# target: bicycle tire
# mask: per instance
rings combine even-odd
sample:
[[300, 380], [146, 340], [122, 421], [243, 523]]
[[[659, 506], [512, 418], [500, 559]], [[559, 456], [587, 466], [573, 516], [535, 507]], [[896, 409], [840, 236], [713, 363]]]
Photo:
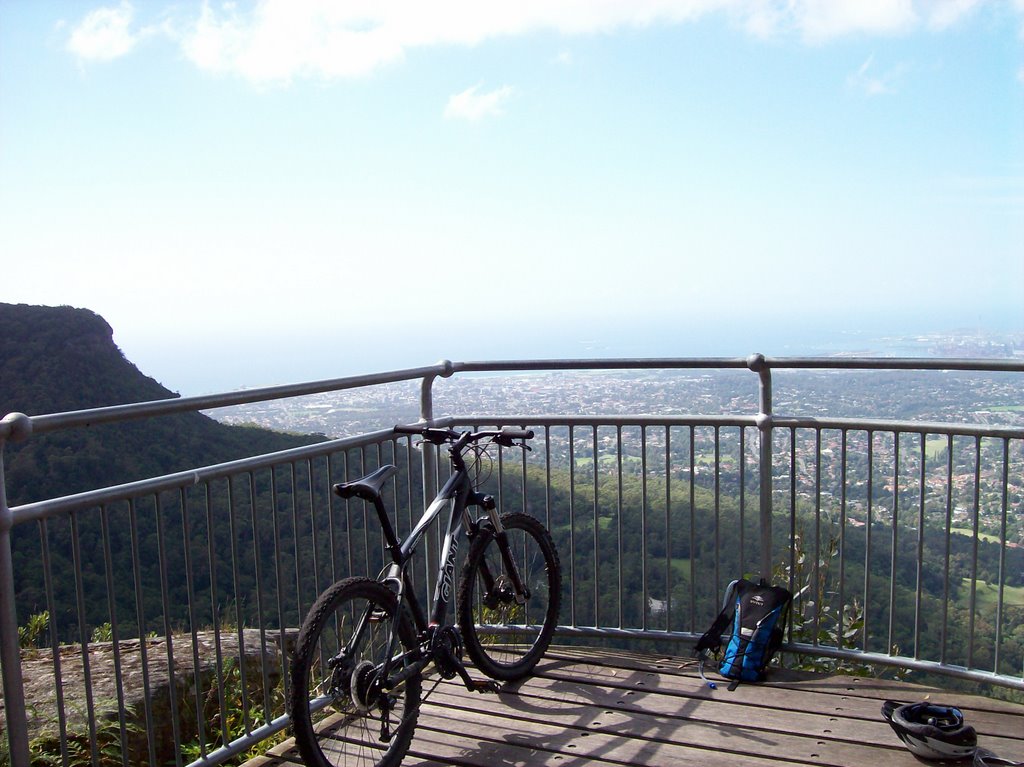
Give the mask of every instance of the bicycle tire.
[[[491, 678], [503, 681], [514, 681], [529, 675], [548, 647], [558, 620], [561, 595], [561, 570], [557, 551], [548, 530], [535, 518], [527, 514], [514, 512], [501, 515], [501, 523], [507, 535], [515, 563], [529, 592], [526, 605], [517, 605], [494, 530], [488, 525], [482, 525], [471, 546], [461, 577], [458, 595], [458, 621], [467, 653], [477, 668]], [[494, 588], [487, 592], [481, 570], [484, 561], [495, 580]]]
[[[322, 593], [307, 615], [300, 632], [291, 666], [289, 705], [295, 739], [305, 764], [311, 767], [396, 767], [408, 751], [418, 715], [421, 695], [421, 678], [417, 673], [387, 698], [393, 707], [390, 717], [392, 735], [388, 741], [381, 740], [381, 718], [380, 696], [372, 691], [373, 667], [380, 663], [388, 647], [388, 638], [397, 606], [397, 597], [387, 587], [372, 579], [356, 577], [337, 582]], [[400, 643], [407, 651], [417, 646], [410, 616], [404, 609], [398, 627]], [[368, 615], [366, 629], [354, 652], [343, 656], [340, 650], [350, 642], [356, 625], [362, 615]], [[311, 710], [311, 700], [327, 704], [315, 711]], [[339, 660], [335, 670], [328, 671], [328, 660]]]

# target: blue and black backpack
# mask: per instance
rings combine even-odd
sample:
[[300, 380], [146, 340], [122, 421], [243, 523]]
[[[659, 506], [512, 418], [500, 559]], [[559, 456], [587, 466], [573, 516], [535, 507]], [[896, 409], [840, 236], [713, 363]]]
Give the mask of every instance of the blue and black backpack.
[[[744, 579], [735, 580], [727, 587], [722, 609], [712, 625], [697, 642], [693, 652], [700, 660], [700, 675], [713, 690], [716, 685], [704, 677], [704, 663], [710, 655], [720, 656], [718, 671], [722, 676], [732, 681], [728, 689], [733, 689], [741, 682], [758, 682], [763, 680], [767, 666], [782, 644], [793, 595], [786, 588], [770, 585], [762, 577], [757, 583]], [[726, 649], [721, 651], [724, 640]]]

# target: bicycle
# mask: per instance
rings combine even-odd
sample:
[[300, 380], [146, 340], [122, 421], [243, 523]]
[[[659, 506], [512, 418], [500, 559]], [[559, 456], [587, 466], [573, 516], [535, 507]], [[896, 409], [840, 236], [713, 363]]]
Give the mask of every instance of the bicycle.
[[[548, 530], [535, 518], [522, 512], [498, 514], [494, 497], [480, 493], [472, 475], [491, 443], [528, 450], [533, 431], [506, 427], [498, 431], [458, 431], [426, 426], [395, 426], [395, 433], [417, 435], [433, 445], [447, 445], [452, 473], [406, 538], [399, 542], [382, 499], [382, 488], [398, 469], [388, 464], [357, 480], [333, 486], [341, 498], [360, 498], [375, 505], [390, 560], [377, 578], [353, 577], [336, 582], [321, 594], [308, 613], [299, 634], [291, 666], [289, 706], [296, 741], [305, 764], [314, 767], [394, 766], [400, 763], [410, 746], [423, 697], [423, 677], [432, 663], [442, 680], [460, 678], [470, 691], [499, 692], [499, 682], [517, 681], [530, 674], [548, 647], [558, 619], [561, 584], [560, 560]], [[447, 529], [441, 541], [438, 574], [429, 615], [425, 613], [412, 584], [409, 566], [421, 537], [447, 506], [450, 510]], [[455, 597], [457, 626], [447, 622], [461, 533], [471, 541]], [[488, 680], [472, 679], [462, 659], [463, 650]], [[483, 511], [476, 517], [468, 511], [475, 506]], [[471, 468], [466, 463], [470, 453], [476, 458]]]

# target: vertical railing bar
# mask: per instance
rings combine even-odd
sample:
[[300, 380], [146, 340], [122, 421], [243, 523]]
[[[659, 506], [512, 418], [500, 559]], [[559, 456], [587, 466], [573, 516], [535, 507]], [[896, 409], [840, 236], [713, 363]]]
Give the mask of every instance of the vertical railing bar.
[[[70, 764], [67, 743], [67, 724], [62, 680], [62, 666], [60, 650], [60, 642], [56, 620], [57, 615], [53, 590], [52, 567], [50, 556], [47, 518], [39, 519], [39, 527], [41, 543], [41, 556], [44, 575], [44, 589], [48, 611], [51, 654], [54, 672], [54, 682], [56, 710], [58, 721], [59, 744], [62, 764], [66, 767]], [[8, 708], [4, 713], [10, 715]], [[11, 723], [5, 720], [9, 728]]]
[[[368, 572], [372, 567], [370, 553], [371, 548], [369, 531], [370, 527], [369, 503], [363, 499], [359, 504], [362, 513], [363, 539], [363, 547], [364, 565]], [[367, 449], [365, 445], [358, 450], [360, 467], [359, 476], [365, 475], [369, 473], [367, 454]]]
[[166, 650], [171, 724], [175, 755], [175, 762], [178, 767], [182, 765], [182, 746], [179, 709], [176, 686], [174, 682], [175, 670], [172, 630], [170, 615], [170, 602], [168, 588], [167, 558], [163, 520], [163, 507], [160, 492], [154, 494], [158, 552], [158, 561], [161, 583], [160, 587]]
[[[529, 514], [529, 507], [527, 501], [527, 455], [528, 451], [525, 449], [519, 449], [518, 459], [520, 466], [520, 487], [519, 487], [521, 499], [520, 511], [524, 514]], [[524, 539], [523, 544], [524, 559], [526, 556], [526, 542]], [[524, 428], [521, 423], [519, 428]], [[533, 619], [531, 617], [528, 621]]]
[[[279, 489], [277, 477], [278, 466], [271, 466], [270, 471], [270, 486], [271, 508], [273, 523], [273, 548], [274, 576], [278, 622], [280, 677], [282, 690], [287, 691], [289, 687], [286, 633], [287, 621], [285, 616], [283, 574], [283, 565], [281, 547], [281, 529], [282, 525], [278, 505], [278, 497]], [[271, 719], [275, 713], [272, 706]], [[262, 655], [266, 656], [266, 647]]]
[[[714, 427], [714, 443], [713, 447], [714, 461], [714, 566], [714, 594], [723, 594], [723, 588], [720, 571], [721, 545], [721, 497], [720, 474], [721, 470], [720, 449], [720, 427], [717, 423]], [[763, 573], [764, 577], [770, 577], [770, 573]]]
[[296, 594], [296, 601], [298, 620], [300, 624], [305, 615], [302, 584], [301, 564], [304, 553], [300, 548], [300, 528], [297, 497], [298, 491], [296, 463], [293, 461], [289, 463], [290, 490], [289, 495], [291, 510], [293, 535], [292, 546], [292, 552], [294, 567]]
[[[500, 446], [498, 446], [497, 454], [498, 473], [496, 493], [496, 500], [499, 510], [504, 510], [503, 501], [504, 471], [504, 460], [505, 450]], [[479, 430], [480, 426], [476, 426], [473, 430]]]
[[926, 483], [927, 458], [926, 449], [926, 435], [922, 433], [919, 437], [919, 494], [918, 517], [917, 554], [915, 595], [914, 644], [914, 659], [920, 659], [920, 648], [921, 618], [923, 586], [923, 555], [927, 484]]
[[844, 428], [841, 432], [840, 489], [839, 575], [838, 592], [838, 602], [836, 616], [837, 625], [836, 634], [836, 647], [843, 650], [845, 605], [845, 557], [847, 538], [847, 497], [848, 463], [847, 455], [848, 445], [848, 431]]
[[[787, 587], [792, 594], [796, 594], [798, 590], [796, 586], [796, 557], [795, 546], [797, 538], [797, 530], [796, 526], [797, 514], [797, 431], [794, 426], [789, 429], [790, 439], [789, 449], [790, 453], [790, 518], [789, 533], [790, 537], [789, 556], [789, 574]], [[792, 630], [790, 626], [790, 639], [792, 636]]]
[[[271, 711], [269, 677], [266, 665], [265, 652], [267, 638], [263, 604], [263, 569], [261, 563], [259, 515], [257, 507], [258, 503], [258, 496], [254, 471], [249, 471], [250, 516], [253, 540], [254, 574], [256, 589], [257, 622], [260, 644], [258, 648], [262, 681], [264, 718], [264, 723], [269, 723], [273, 718]], [[243, 633], [240, 637], [240, 651], [244, 660], [244, 651], [242, 647]], [[246, 729], [246, 735], [252, 732]]]
[[666, 424], [665, 429], [665, 561], [666, 572], [665, 577], [665, 631], [672, 631], [672, 576], [673, 572], [672, 561], [671, 508], [671, 486], [672, 482], [671, 461], [671, 427]]
[[[353, 541], [352, 511], [349, 499], [341, 502], [340, 498], [338, 502], [343, 510], [345, 524], [347, 567], [347, 576], [355, 575], [355, 551]], [[341, 454], [344, 481], [348, 482], [352, 480], [350, 457], [349, 451], [345, 450]], [[332, 494], [331, 502], [333, 506], [336, 502]], [[315, 594], [311, 602], [317, 598]]]
[[576, 560], [575, 549], [575, 462], [574, 426], [568, 425], [569, 488], [568, 498], [569, 512], [569, 543], [570, 547], [569, 566], [570, 610], [570, 623], [574, 628], [577, 624], [576, 617], [576, 590], [575, 567]]
[[[334, 453], [329, 453], [324, 459], [324, 495], [327, 517], [327, 531], [328, 563], [331, 569], [329, 586], [337, 582], [341, 577], [338, 571], [338, 551], [335, 543], [338, 533], [336, 529], [336, 518], [334, 502]], [[324, 516], [314, 511], [320, 505], [316, 503], [316, 490], [317, 474], [312, 458], [306, 458], [306, 494], [309, 498], [309, 520], [314, 529], [316, 528], [316, 518]], [[313, 561], [313, 570], [315, 574], [313, 581], [314, 592], [309, 599], [310, 607], [319, 595], [319, 571], [321, 558], [318, 553]], [[299, 612], [299, 622], [305, 620], [305, 612]], [[323, 536], [317, 536], [318, 541]]]
[[[393, 501], [392, 505], [396, 534], [401, 535], [401, 514], [402, 500], [400, 496], [398, 482], [398, 472], [397, 470], [390, 480], [391, 494]], [[388, 441], [390, 457], [387, 463], [394, 465], [397, 469], [399, 468], [398, 453], [398, 440], [397, 436], [394, 436]], [[383, 561], [387, 563], [388, 559], [386, 546], [382, 553]]]
[[1010, 442], [1009, 438], [1003, 437], [1001, 513], [1000, 527], [998, 576], [999, 584], [996, 617], [996, 626], [993, 656], [993, 673], [998, 673], [1001, 663], [1001, 650], [1003, 642], [1003, 633], [1005, 613], [1005, 592], [1007, 577], [1006, 561], [1007, 557], [1009, 496]]
[[947, 658], [949, 631], [950, 567], [953, 501], [953, 438], [950, 433], [946, 438], [947, 453], [946, 476], [946, 500], [944, 565], [941, 636], [940, 641], [940, 664], [946, 664]]
[[544, 427], [545, 451], [544, 456], [546, 481], [545, 494], [545, 521], [549, 531], [551, 528], [551, 516], [552, 512], [551, 495], [551, 426], [545, 423]]
[[[30, 745], [28, 729], [28, 714], [25, 704], [25, 692], [20, 645], [13, 554], [12, 534], [15, 520], [7, 498], [4, 453], [8, 431], [0, 432], [0, 662], [3, 696], [6, 701], [3, 719], [5, 726], [0, 738], [5, 739], [8, 750], [8, 757], [15, 767], [28, 767], [30, 759]], [[51, 625], [56, 615], [51, 611], [50, 615]], [[3, 427], [9, 424], [8, 418], [4, 418]]]
[[647, 426], [642, 424], [640, 428], [641, 440], [641, 532], [641, 573], [642, 599], [641, 614], [642, 618], [641, 626], [643, 630], [648, 630], [649, 598], [648, 569], [648, 553], [647, 536], [648, 527], [647, 516], [649, 500], [648, 495], [648, 473], [647, 456], [648, 452], [647, 435]]
[[206, 758], [206, 745], [201, 674], [201, 662], [199, 653], [198, 630], [195, 612], [195, 593], [191, 552], [191, 527], [189, 519], [188, 491], [182, 486], [179, 490], [179, 502], [181, 507], [184, 561], [187, 607], [192, 652], [193, 674], [193, 682], [195, 689], [195, 707], [197, 722], [197, 736], [201, 757]]
[[153, 736], [154, 729], [148, 655], [146, 640], [147, 632], [141, 571], [141, 556], [138, 531], [136, 499], [132, 497], [129, 501], [130, 537], [131, 543], [133, 575], [135, 591], [136, 612], [139, 628], [140, 650], [140, 659], [142, 671], [144, 717], [146, 725], [148, 753], [151, 766], [156, 764], [155, 744]]
[[411, 436], [407, 436], [403, 441], [405, 446], [406, 455], [407, 493], [407, 505], [408, 531], [413, 528], [415, 521], [415, 503], [413, 462], [414, 454]]
[[815, 526], [814, 557], [812, 568], [813, 588], [812, 592], [815, 606], [813, 622], [813, 645], [819, 645], [819, 636], [821, 616], [825, 594], [821, 577], [822, 554], [821, 549], [821, 516], [822, 470], [821, 464], [822, 458], [822, 433], [820, 427], [815, 429], [815, 452], [814, 503]]
[[[441, 575], [438, 570], [441, 551], [441, 541], [442, 533], [439, 529], [440, 524], [432, 524], [425, 533], [427, 555], [425, 559], [425, 564], [427, 576], [424, 583], [425, 591], [424, 602], [428, 604], [433, 594], [433, 585]], [[433, 497], [439, 491], [435, 488], [443, 487], [445, 481], [444, 474], [446, 470], [450, 472], [450, 461], [435, 460], [433, 466]], [[430, 443], [424, 441], [424, 447], [433, 453], [435, 458], [442, 452]], [[427, 499], [428, 504], [433, 501], [432, 497]]]
[[896, 624], [896, 610], [897, 606], [896, 595], [898, 561], [899, 523], [900, 468], [901, 458], [900, 449], [901, 441], [899, 432], [893, 432], [893, 473], [892, 478], [893, 494], [892, 501], [890, 575], [889, 602], [889, 620], [887, 644], [887, 652], [893, 653], [896, 644], [895, 640]]
[[982, 438], [978, 435], [975, 439], [975, 469], [973, 490], [974, 494], [973, 505], [971, 574], [969, 604], [968, 659], [967, 664], [970, 669], [975, 667], [974, 655], [975, 641], [975, 618], [977, 589], [980, 510], [981, 480], [981, 450]]
[[127, 723], [125, 715], [124, 695], [119, 626], [117, 615], [114, 578], [113, 577], [113, 560], [110, 542], [111, 537], [108, 506], [104, 503], [101, 507], [101, 535], [103, 543], [103, 554], [108, 606], [111, 628], [111, 646], [113, 659], [116, 695], [118, 706], [118, 723], [122, 760], [122, 764], [127, 767], [128, 748], [127, 735]]
[[624, 568], [623, 555], [624, 551], [623, 530], [624, 497], [623, 480], [623, 451], [622, 424], [616, 424], [616, 438], [617, 506], [616, 510], [617, 528], [617, 555], [618, 571], [617, 575], [618, 597], [618, 628], [624, 628], [625, 624], [625, 605]]
[[739, 554], [740, 572], [745, 571], [747, 563], [746, 554], [746, 506], [747, 502], [746, 495], [746, 433], [748, 429], [744, 426], [739, 426], [739, 433]]
[[218, 564], [213, 507], [213, 497], [210, 482], [205, 487], [208, 538], [207, 545], [207, 553], [210, 569], [210, 589], [211, 615], [213, 623], [216, 679], [221, 728], [221, 742], [226, 744], [231, 740], [230, 733], [227, 728], [227, 705], [224, 681], [224, 668], [223, 649], [221, 639], [221, 616], [217, 583], [217, 562]]
[[689, 573], [690, 599], [690, 613], [689, 628], [692, 632], [697, 625], [696, 618], [697, 613], [696, 604], [697, 600], [696, 583], [696, 562], [697, 558], [696, 549], [696, 482], [695, 478], [696, 466], [695, 452], [696, 444], [694, 425], [690, 425], [688, 429], [689, 437]]
[[593, 588], [594, 602], [594, 624], [597, 628], [601, 626], [600, 614], [599, 541], [598, 531], [600, 518], [599, 513], [598, 462], [598, 428], [595, 423], [592, 427], [593, 504], [593, 568], [594, 584]]
[[[312, 545], [313, 591], [309, 598], [310, 607], [321, 592], [321, 550], [321, 531], [317, 522], [316, 501], [313, 485], [315, 478], [313, 471], [313, 460], [308, 458], [304, 461], [306, 478], [306, 495], [309, 500], [309, 540]], [[328, 553], [330, 559], [332, 583], [337, 570], [335, 566], [334, 525], [334, 494], [329, 493], [327, 497], [327, 519]], [[333, 466], [331, 456], [327, 456], [327, 480], [330, 485]], [[299, 623], [305, 621], [306, 611], [300, 608], [299, 615]], [[295, 553], [296, 567], [300, 559], [299, 551], [297, 547]], [[296, 534], [296, 548], [298, 545], [298, 534]], [[296, 480], [298, 480], [298, 469], [296, 469]], [[298, 605], [302, 606], [301, 599]]]
[[[241, 697], [241, 707], [243, 718], [242, 724], [244, 732], [248, 733], [252, 731], [250, 723], [250, 707], [244, 651], [244, 622], [242, 613], [240, 589], [240, 571], [238, 547], [238, 535], [236, 522], [237, 510], [236, 496], [234, 488], [234, 478], [230, 477], [227, 482], [229, 515], [229, 531], [231, 542], [231, 554], [236, 638], [237, 636], [239, 680]], [[225, 742], [228, 742], [229, 735], [225, 733]]]
[[79, 637], [82, 653], [83, 680], [85, 696], [90, 746], [93, 762], [98, 764], [99, 756], [97, 737], [95, 704], [93, 694], [91, 668], [89, 653], [89, 637], [85, 619], [84, 581], [80, 548], [80, 532], [78, 526], [78, 510], [70, 512], [72, 553], [75, 583], [75, 590]]
[[865, 433], [867, 441], [867, 479], [866, 483], [867, 505], [865, 531], [865, 544], [863, 610], [861, 648], [865, 652], [869, 650], [869, 625], [870, 603], [871, 568], [873, 541], [873, 507], [874, 485], [874, 431], [868, 429]]
[[527, 497], [528, 475], [527, 469], [528, 465], [528, 451], [524, 449], [520, 450], [521, 460], [521, 480], [520, 484], [521, 498], [521, 512], [525, 514], [529, 513], [529, 506]]
[[770, 574], [773, 557], [772, 547], [773, 497], [773, 426], [772, 421], [773, 409], [771, 368], [767, 364], [763, 355], [755, 354], [747, 359], [748, 368], [758, 374], [759, 410], [757, 421], [760, 438], [759, 462], [760, 528], [760, 569], [766, 578]]
[[[382, 527], [379, 528], [378, 535], [378, 556], [382, 567], [386, 560], [387, 550], [387, 545]], [[376, 459], [377, 457], [375, 469], [385, 465], [383, 443], [380, 442], [375, 444]], [[391, 508], [394, 510], [396, 504], [390, 504]], [[398, 522], [397, 517], [393, 522], [397, 526]], [[332, 546], [332, 562], [334, 556]], [[392, 477], [392, 487], [395, 480]]]

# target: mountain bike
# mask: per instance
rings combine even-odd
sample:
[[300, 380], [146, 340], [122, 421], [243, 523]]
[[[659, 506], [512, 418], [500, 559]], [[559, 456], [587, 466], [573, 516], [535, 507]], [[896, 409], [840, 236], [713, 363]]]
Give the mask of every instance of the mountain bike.
[[[395, 433], [421, 436], [425, 442], [447, 447], [452, 473], [404, 541], [398, 539], [382, 498], [382, 489], [398, 468], [388, 464], [355, 481], [334, 485], [334, 491], [344, 499], [359, 498], [374, 504], [390, 561], [377, 578], [351, 577], [333, 584], [319, 596], [303, 622], [292, 661], [289, 706], [296, 741], [305, 764], [315, 767], [397, 766], [408, 751], [423, 699], [423, 680], [431, 664], [439, 676], [434, 685], [458, 677], [470, 691], [498, 692], [500, 682], [516, 681], [530, 674], [549, 645], [559, 614], [561, 582], [559, 558], [549, 532], [536, 518], [522, 512], [498, 513], [494, 497], [479, 492], [480, 466], [492, 444], [529, 450], [530, 430], [505, 427], [498, 431], [459, 431], [426, 426], [396, 426]], [[450, 511], [446, 531], [441, 539], [437, 579], [429, 614], [425, 613], [411, 581], [410, 563], [423, 534], [447, 507]], [[464, 533], [470, 543], [456, 593], [454, 589], [459, 544]], [[488, 679], [472, 679], [463, 660], [463, 650]], [[456, 622], [450, 624], [446, 617], [454, 595]]]

